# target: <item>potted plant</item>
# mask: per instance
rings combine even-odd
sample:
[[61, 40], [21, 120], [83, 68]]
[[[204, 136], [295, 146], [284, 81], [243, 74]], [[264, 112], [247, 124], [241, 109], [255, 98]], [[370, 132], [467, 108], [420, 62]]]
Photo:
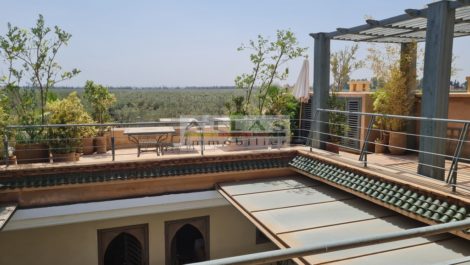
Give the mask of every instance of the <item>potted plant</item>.
[[[89, 135], [90, 131], [88, 127], [72, 126], [49, 127], [48, 134], [50, 147], [54, 163], [55, 162], [68, 162], [75, 161], [77, 148], [80, 146], [81, 140], [84, 136]], [[92, 123], [93, 121], [89, 114], [85, 110], [78, 97], [76, 92], [72, 92], [65, 99], [48, 102], [47, 107], [48, 114], [47, 117], [50, 124], [63, 124], [63, 125]]]
[[80, 150], [83, 155], [90, 155], [94, 153], [94, 137], [96, 134], [96, 129], [92, 127], [88, 127], [86, 132], [84, 132], [83, 137], [81, 141], [81, 150]]
[[[4, 142], [2, 138], [0, 141], [0, 164], [4, 164], [4, 163], [7, 157], [8, 161], [9, 166], [10, 165], [12, 164], [16, 164], [16, 158], [14, 155], [13, 150], [15, 150], [11, 147], [8, 147], [8, 151], [4, 145]], [[0, 107], [0, 136], [7, 137], [9, 137], [8, 133], [6, 129], [7, 123], [8, 125], [9, 116], [2, 106], [1, 104]]]
[[14, 146], [14, 154], [16, 157], [19, 164], [32, 163], [45, 163], [49, 162], [49, 148], [46, 142], [43, 127], [34, 127], [41, 123], [41, 114], [37, 107], [37, 102], [35, 99], [35, 91], [28, 89], [21, 89], [17, 86], [12, 84], [8, 84], [5, 89], [13, 94], [16, 101], [16, 105], [11, 104], [13, 100], [11, 96], [8, 97], [8, 104], [2, 100], [2, 105], [5, 106], [4, 110], [7, 114], [9, 116], [8, 121], [9, 124], [17, 124], [25, 126], [23, 129], [8, 130], [10, 140], [11, 139], [15, 139], [13, 146]]
[[[389, 76], [384, 85], [383, 89], [380, 90], [381, 95], [375, 100], [380, 100], [381, 102], [374, 102], [374, 109], [376, 104], [383, 113], [395, 115], [409, 115], [412, 106], [413, 98], [408, 89], [405, 77], [397, 64], [391, 67]], [[405, 153], [407, 145], [406, 124], [405, 120], [397, 118], [387, 118], [386, 127], [390, 130], [390, 134], [388, 144], [390, 153], [396, 155], [401, 155]]]
[[375, 153], [385, 153], [386, 147], [384, 143], [382, 138], [376, 138], [374, 142], [375, 145], [374, 146]]
[[[335, 153], [339, 153], [339, 149], [342, 137], [346, 134], [348, 130], [347, 121], [347, 116], [342, 113], [328, 113], [328, 119], [329, 123], [328, 126], [329, 130], [328, 141], [326, 144], [326, 149], [331, 152]], [[345, 101], [337, 96], [335, 92], [332, 92], [328, 99], [328, 105], [330, 109], [338, 110], [343, 111], [345, 110]]]
[[[85, 85], [85, 91], [84, 95], [86, 99], [91, 106], [92, 110], [92, 116], [95, 121], [100, 124], [104, 124], [105, 122], [109, 121], [109, 109], [116, 101], [114, 94], [110, 93], [107, 87], [97, 84], [92, 81], [87, 81]], [[98, 129], [98, 133], [94, 140], [95, 149], [98, 154], [106, 153], [107, 149], [107, 139], [105, 135], [106, 127], [100, 126]]]
[[45, 138], [44, 133], [42, 129], [28, 129], [30, 130], [17, 131], [15, 134], [15, 140], [14, 153], [16, 156], [17, 162], [18, 164], [41, 163], [48, 163], [50, 158], [49, 147]]

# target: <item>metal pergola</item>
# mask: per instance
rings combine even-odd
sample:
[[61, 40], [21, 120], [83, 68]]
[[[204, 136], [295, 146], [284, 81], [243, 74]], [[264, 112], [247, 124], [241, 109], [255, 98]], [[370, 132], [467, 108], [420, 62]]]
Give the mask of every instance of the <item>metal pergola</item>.
[[[421, 109], [421, 116], [432, 118], [448, 118], [449, 85], [451, 69], [453, 38], [470, 35], [470, 0], [460, 0], [454, 1], [442, 0], [430, 3], [426, 9], [406, 9], [404, 14], [380, 20], [366, 20], [366, 24], [349, 28], [339, 28], [335, 31], [309, 34], [314, 38], [314, 94], [312, 111], [319, 109], [328, 109], [326, 98], [329, 94], [330, 72], [330, 40], [338, 40], [360, 42], [387, 43], [401, 43], [402, 55], [418, 42], [425, 42], [425, 51], [423, 81], [423, 91]], [[426, 137], [420, 137], [419, 146], [420, 151], [419, 162], [426, 165], [433, 165], [437, 167], [418, 167], [418, 173], [430, 177], [443, 180], [445, 161], [444, 157], [431, 155], [445, 153], [447, 143], [441, 139], [446, 137], [447, 124], [440, 123], [420, 122], [420, 134]], [[317, 148], [325, 149], [326, 134], [322, 133], [327, 131], [328, 114], [324, 112], [316, 115], [318, 121], [312, 124], [314, 142]], [[409, 64], [412, 69], [416, 69], [416, 59]]]

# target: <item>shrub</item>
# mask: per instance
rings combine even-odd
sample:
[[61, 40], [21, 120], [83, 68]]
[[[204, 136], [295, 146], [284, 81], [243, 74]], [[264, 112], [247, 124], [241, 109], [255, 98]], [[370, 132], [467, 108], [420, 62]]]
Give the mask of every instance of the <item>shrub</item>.
[[[48, 120], [50, 124], [76, 124], [93, 123], [93, 120], [85, 110], [76, 92], [72, 92], [65, 98], [61, 100], [57, 100], [52, 102], [48, 102], [47, 106], [48, 116]], [[57, 128], [50, 128], [48, 132], [50, 141], [49, 143], [54, 152], [59, 153], [66, 153], [73, 152], [80, 146], [81, 138], [93, 136], [96, 132], [92, 127], [59, 127]]]

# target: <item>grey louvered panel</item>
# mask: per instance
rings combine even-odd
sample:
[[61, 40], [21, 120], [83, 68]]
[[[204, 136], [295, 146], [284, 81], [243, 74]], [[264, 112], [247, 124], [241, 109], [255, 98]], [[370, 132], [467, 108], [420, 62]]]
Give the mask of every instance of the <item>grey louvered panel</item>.
[[[342, 145], [355, 149], [359, 149], [360, 123], [360, 115], [348, 115], [347, 120], [348, 130], [345, 134], [346, 138], [342, 138]], [[353, 112], [359, 112], [361, 108], [361, 98], [346, 98], [346, 111]]]
[[306, 103], [303, 103], [302, 116], [301, 126], [301, 130], [299, 133], [301, 142], [304, 143], [308, 142], [306, 140], [309, 136], [309, 132], [311, 128], [311, 121], [313, 117], [312, 114], [312, 99], [308, 99], [310, 100]]

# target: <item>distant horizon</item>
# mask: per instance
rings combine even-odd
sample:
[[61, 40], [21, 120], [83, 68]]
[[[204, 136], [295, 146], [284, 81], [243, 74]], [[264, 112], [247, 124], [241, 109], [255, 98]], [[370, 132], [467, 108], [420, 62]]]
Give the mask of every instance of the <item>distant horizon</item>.
[[[401, 14], [408, 8], [423, 8], [433, 0], [407, 0], [385, 1], [365, 0], [355, 1], [331, 0], [327, 2], [303, 0], [266, 0], [252, 1], [248, 0], [228, 1], [200, 0], [157, 1], [143, 0], [137, 3], [122, 0], [106, 1], [85, 0], [77, 2], [24, 0], [5, 2], [2, 6], [2, 15], [0, 19], [0, 34], [5, 34], [7, 22], [24, 29], [33, 26], [39, 14], [44, 15], [46, 25], [50, 27], [57, 25], [72, 35], [69, 45], [62, 48], [57, 59], [64, 70], [78, 69], [82, 71], [75, 79], [58, 84], [61, 86], [82, 87], [87, 79], [111, 87], [180, 87], [233, 86], [236, 75], [250, 72], [249, 52], [238, 52], [236, 48], [261, 34], [272, 39], [277, 29], [291, 29], [296, 36], [301, 47], [307, 47], [310, 65], [310, 83], [313, 84], [313, 40], [308, 33], [333, 31], [340, 27], [351, 27], [364, 24], [366, 15], [381, 19]], [[461, 70], [451, 79], [464, 82], [466, 76], [470, 76], [470, 63], [469, 37], [454, 38], [454, 53], [457, 57], [456, 68]], [[288, 63], [290, 75], [288, 79], [277, 83], [282, 86], [295, 84], [304, 58], [299, 58]], [[351, 79], [371, 78], [371, 72], [367, 67], [352, 73]], [[332, 53], [351, 45], [355, 42], [331, 41]], [[358, 58], [365, 59], [368, 44], [359, 43]], [[5, 74], [3, 65], [0, 69], [0, 75]]]

